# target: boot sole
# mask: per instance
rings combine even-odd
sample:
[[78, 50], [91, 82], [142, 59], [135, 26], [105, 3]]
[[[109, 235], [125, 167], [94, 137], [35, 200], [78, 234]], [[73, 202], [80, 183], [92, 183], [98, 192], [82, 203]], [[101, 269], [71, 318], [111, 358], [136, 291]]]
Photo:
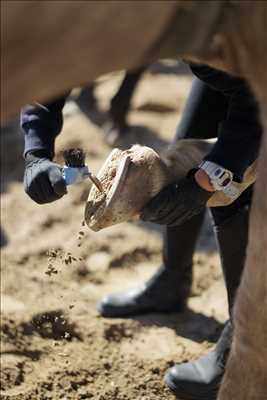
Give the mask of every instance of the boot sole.
[[168, 374], [164, 376], [164, 381], [171, 391], [176, 395], [177, 399], [182, 400], [216, 400], [218, 394], [219, 388], [221, 381], [221, 377], [217, 378], [209, 388], [202, 386], [199, 384], [192, 384], [185, 387], [183, 384], [177, 385], [177, 382], [174, 382]]
[[153, 313], [164, 313], [169, 314], [167, 313], [183, 312], [187, 306], [183, 305], [178, 305], [171, 307], [167, 308], [157, 309], [152, 307], [142, 308], [143, 307], [137, 308], [122, 308], [118, 307], [116, 310], [115, 306], [113, 309], [107, 309], [105, 310], [101, 303], [97, 305], [97, 310], [102, 317], [107, 318], [113, 318], [128, 317]]

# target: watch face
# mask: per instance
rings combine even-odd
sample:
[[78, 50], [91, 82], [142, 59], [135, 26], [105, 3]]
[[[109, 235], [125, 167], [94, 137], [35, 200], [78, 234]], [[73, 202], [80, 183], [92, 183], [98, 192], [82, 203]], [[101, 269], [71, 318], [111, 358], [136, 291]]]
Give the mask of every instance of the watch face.
[[216, 177], [220, 177], [218, 176], [220, 175], [222, 171], [219, 167], [218, 170], [217, 168], [214, 174]]
[[203, 162], [202, 166], [200, 166], [208, 175], [212, 184], [216, 191], [217, 190], [223, 190], [228, 187], [231, 183], [233, 179], [233, 174], [229, 171], [220, 166], [208, 161], [207, 162]]

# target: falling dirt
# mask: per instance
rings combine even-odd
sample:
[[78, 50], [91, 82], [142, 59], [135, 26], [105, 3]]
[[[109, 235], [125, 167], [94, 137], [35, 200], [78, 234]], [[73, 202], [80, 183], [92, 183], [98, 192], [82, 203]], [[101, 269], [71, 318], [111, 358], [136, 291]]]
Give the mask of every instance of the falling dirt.
[[[104, 319], [98, 315], [96, 304], [106, 294], [125, 290], [144, 282], [161, 263], [161, 233], [157, 226], [136, 222], [123, 223], [96, 233], [91, 231], [82, 223], [85, 203], [89, 189], [89, 181], [68, 189], [68, 195], [54, 203], [42, 206], [35, 204], [24, 194], [22, 180], [23, 163], [20, 156], [21, 150], [20, 136], [10, 133], [1, 135], [3, 146], [7, 145], [15, 151], [8, 157], [6, 153], [3, 158], [2, 213], [1, 227], [5, 245], [2, 249], [1, 310], [1, 400], [170, 400], [175, 398], [163, 383], [163, 376], [167, 369], [175, 363], [193, 359], [206, 352], [214, 343], [227, 317], [226, 297], [218, 258], [211, 229], [208, 225], [203, 232], [194, 259], [194, 282], [187, 309], [184, 313], [161, 314], [151, 314], [122, 319]], [[124, 148], [138, 142], [160, 150], [172, 139], [191, 81], [190, 77], [170, 75], [145, 75], [134, 97], [129, 119], [132, 128], [126, 139], [121, 143]], [[63, 162], [62, 151], [70, 147], [82, 147], [87, 153], [87, 162], [91, 170], [96, 173], [111, 150], [105, 143], [101, 129], [82, 114], [73, 104], [69, 103], [66, 108], [64, 131], [56, 141], [57, 162]], [[120, 76], [115, 75], [112, 79], [100, 83], [96, 90], [101, 110], [106, 110], [108, 99], [116, 89]], [[150, 104], [158, 104], [164, 108], [156, 107], [151, 109]]]

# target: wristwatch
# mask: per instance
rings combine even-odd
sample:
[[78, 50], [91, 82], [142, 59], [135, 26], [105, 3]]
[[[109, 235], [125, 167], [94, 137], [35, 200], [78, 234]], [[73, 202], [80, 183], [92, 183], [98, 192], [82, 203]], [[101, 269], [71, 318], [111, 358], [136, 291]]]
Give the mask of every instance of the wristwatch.
[[215, 191], [224, 191], [226, 195], [227, 194], [232, 185], [233, 177], [233, 173], [217, 164], [209, 161], [203, 161], [199, 166], [199, 168], [206, 172], [210, 179], [210, 182], [213, 187]]

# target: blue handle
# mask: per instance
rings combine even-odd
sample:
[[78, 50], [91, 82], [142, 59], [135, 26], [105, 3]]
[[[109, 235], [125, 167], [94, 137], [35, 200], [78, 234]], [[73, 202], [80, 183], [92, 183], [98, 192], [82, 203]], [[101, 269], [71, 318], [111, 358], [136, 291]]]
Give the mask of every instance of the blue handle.
[[66, 185], [70, 185], [82, 182], [83, 180], [87, 179], [90, 174], [87, 166], [85, 166], [81, 168], [64, 166], [63, 169], [62, 176], [66, 183]]

